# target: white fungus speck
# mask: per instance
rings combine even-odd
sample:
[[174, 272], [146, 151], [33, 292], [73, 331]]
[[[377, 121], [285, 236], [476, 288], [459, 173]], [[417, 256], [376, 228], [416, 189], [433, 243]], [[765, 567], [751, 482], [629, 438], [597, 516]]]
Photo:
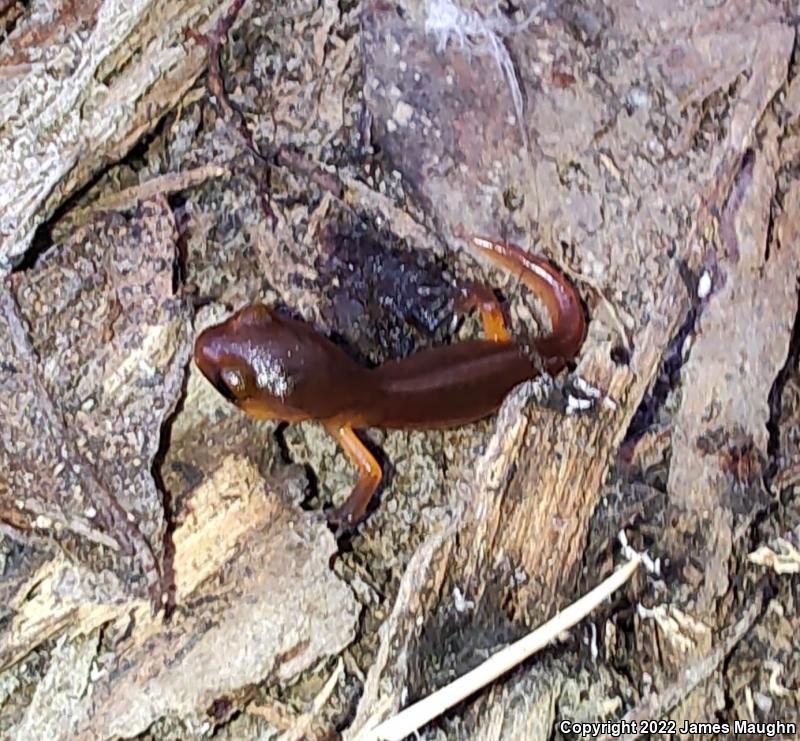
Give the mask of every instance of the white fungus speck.
[[407, 126], [412, 117], [414, 112], [413, 107], [404, 101], [400, 100], [396, 105], [393, 114], [393, 119], [401, 126]]
[[699, 278], [697, 289], [697, 294], [700, 299], [706, 298], [710, 293], [712, 284], [711, 277], [708, 271], [704, 271]]
[[454, 606], [457, 612], [462, 613], [468, 610], [474, 609], [474, 603], [472, 600], [468, 600], [456, 585], [453, 590], [453, 594]]

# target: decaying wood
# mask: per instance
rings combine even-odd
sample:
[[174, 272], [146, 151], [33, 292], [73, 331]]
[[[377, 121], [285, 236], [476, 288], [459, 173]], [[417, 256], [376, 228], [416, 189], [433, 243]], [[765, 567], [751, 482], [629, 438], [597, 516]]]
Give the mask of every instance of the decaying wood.
[[[698, 661], [694, 661], [680, 672], [676, 681], [661, 692], [653, 692], [636, 707], [627, 713], [622, 719], [626, 721], [644, 721], [661, 717], [680, 702], [686, 698], [699, 683], [709, 678], [718, 668], [720, 664], [752, 626], [761, 607], [761, 599], [748, 606], [745, 613], [722, 637], [717, 639], [712, 649]], [[638, 738], [646, 734], [628, 734], [618, 736], [631, 740]], [[604, 734], [601, 738], [607, 741], [612, 737]]]
[[367, 738], [384, 739], [391, 741], [400, 741], [479, 691], [547, 646], [582, 620], [629, 580], [641, 563], [639, 557], [634, 557], [590, 592], [567, 607], [546, 623], [509, 646], [494, 654], [484, 663], [384, 722], [368, 734]]
[[[61, 561], [49, 564], [31, 577], [28, 587], [19, 592], [16, 615], [4, 637], [1, 655], [5, 668], [49, 637], [89, 635], [103, 624], [113, 637], [113, 654], [99, 654], [96, 639], [86, 644], [99, 673], [87, 692], [76, 694], [68, 711], [73, 726], [65, 730], [62, 719], [40, 714], [39, 704], [33, 706], [20, 728], [36, 728], [36, 735], [58, 738], [75, 736], [104, 738], [141, 732], [163, 715], [189, 716], [210, 706], [216, 698], [266, 678], [285, 683], [323, 656], [337, 653], [353, 638], [358, 608], [349, 589], [328, 570], [327, 563], [336, 546], [321, 517], [305, 514], [286, 504], [252, 464], [241, 458], [229, 457], [205, 484], [195, 489], [187, 505], [187, 519], [174, 531], [174, 562], [176, 601], [181, 607], [168, 623], [151, 615], [146, 601], [129, 599], [122, 584], [98, 579], [84, 569]], [[56, 664], [52, 671], [64, 682], [71, 682], [75, 666]]]
[[72, 534], [93, 544], [75, 546], [79, 560], [102, 563], [102, 547], [118, 549], [133, 560], [119, 572], [143, 573], [153, 604], [159, 606], [162, 585], [158, 563], [163, 522], [161, 496], [152, 480], [151, 466], [160, 444], [160, 426], [176, 404], [189, 351], [188, 306], [174, 295], [171, 265], [176, 253], [176, 224], [164, 198], [144, 206], [130, 223], [118, 218], [101, 219], [23, 276], [15, 274], [2, 291], [3, 323], [0, 333], [5, 361], [1, 410], [4, 419], [0, 457], [5, 476], [0, 483], [0, 506], [19, 529], [49, 531], [58, 538]]
[[35, 231], [71, 195], [88, 183], [104, 164], [122, 157], [140, 138], [156, 126], [160, 117], [176, 105], [205, 67], [204, 50], [186, 41], [185, 29], [210, 30], [226, 5], [217, 1], [176, 3], [151, 0], [124, 2], [94, 0], [86, 3], [63, 2], [19, 20], [0, 52], [0, 261], [0, 275], [4, 275], [29, 247]]
[[[616, 296], [615, 306], [632, 338], [617, 341], [634, 348], [628, 367], [614, 367], [591, 335], [578, 372], [621, 404], [615, 413], [601, 413], [584, 420], [555, 420], [534, 412], [519, 450], [505, 459], [516, 475], [495, 497], [491, 483], [480, 477], [474, 490], [482, 500], [459, 533], [460, 551], [451, 551], [450, 583], [467, 585], [467, 596], [479, 600], [487, 584], [506, 577], [512, 564], [528, 583], [513, 591], [513, 599], [531, 616], [548, 615], [574, 577], [583, 551], [584, 530], [601, 494], [615, 453], [644, 394], [654, 379], [662, 353], [691, 307], [694, 286], [686, 286], [680, 262], [698, 272], [711, 271], [720, 323], [708, 332], [709, 341], [761, 365], [741, 387], [721, 367], [732, 358], [725, 351], [715, 372], [700, 349], [699, 378], [688, 374], [684, 405], [696, 394], [699, 414], [708, 414], [710, 372], [731, 397], [719, 400], [729, 414], [740, 408], [744, 417], [737, 423], [711, 419], [704, 422], [724, 430], [718, 461], [729, 467], [742, 458], [745, 475], [758, 479], [766, 451], [765, 412], [748, 402], [758, 397], [764, 411], [770, 386], [785, 361], [797, 302], [795, 277], [798, 273], [796, 250], [783, 248], [777, 230], [766, 239], [777, 169], [782, 165], [776, 147], [779, 130], [764, 109], [784, 83], [795, 36], [773, 6], [728, 3], [699, 22], [693, 16], [688, 33], [677, 30], [686, 19], [676, 14], [672, 31], [627, 61], [670, 85], [677, 97], [665, 104], [663, 114], [672, 118], [692, 100], [702, 100], [747, 69], [749, 79], [733, 105], [727, 136], [706, 151], [692, 153], [688, 170], [680, 146], [695, 124], [690, 117], [672, 141], [658, 141], [658, 147], [673, 154], [654, 168], [648, 159], [629, 150], [628, 138], [639, 114], [617, 114], [594, 147], [575, 126], [610, 117], [590, 80], [600, 72], [568, 36], [549, 35], [538, 43], [539, 52], [517, 49], [517, 57], [530, 62], [544, 81], [559, 55], [582, 72], [568, 91], [544, 87], [532, 105], [538, 158], [514, 160], [510, 151], [491, 151], [482, 142], [513, 146], [513, 123], [503, 118], [508, 108], [481, 94], [489, 78], [497, 89], [503, 86], [488, 54], [465, 67], [455, 44], [444, 60], [434, 55], [421, 30], [424, 7], [414, 6], [402, 20], [377, 3], [369, 5], [370, 65], [367, 88], [383, 146], [406, 166], [404, 173], [423, 194], [444, 230], [456, 234], [499, 229], [485, 218], [501, 211], [499, 182], [518, 181], [517, 192], [534, 193], [498, 227], [520, 241], [538, 232], [546, 244], [557, 241], [583, 262], [577, 273], [604, 271], [603, 294]], [[717, 586], [734, 538], [730, 486], [709, 488], [706, 453], [695, 443], [672, 450], [673, 460], [696, 458], [704, 473], [677, 465], [671, 469], [705, 494], [708, 523], [694, 502], [689, 517], [699, 551], [691, 555], [709, 566], [706, 583]], [[744, 205], [750, 257], [725, 247], [726, 225], [743, 204], [725, 208], [743, 190], [753, 202]], [[420, 77], [444, 81], [449, 75], [471, 103], [418, 93], [413, 81]], [[689, 231], [666, 235], [647, 201], [676, 214], [688, 208]], [[591, 192], [565, 180], [558, 170], [570, 158], [592, 180]], [[416, 616], [413, 612], [383, 640], [406, 651]], [[617, 20], [618, 43], [647, 17], [627, 8]], [[404, 667], [389, 658], [372, 670], [390, 676], [399, 693], [404, 686]], [[787, 195], [777, 224], [797, 224], [793, 189]], [[752, 147], [757, 147], [758, 171], [743, 187], [740, 182]], [[597, 109], [572, 119], [568, 107], [591, 100]], [[437, 121], [451, 121], [460, 139], [437, 132]], [[432, 575], [418, 583], [419, 590], [440, 589], [441, 579]], [[689, 494], [680, 484], [670, 491], [677, 509]], [[757, 438], [745, 435], [743, 451], [735, 439], [744, 426], [758, 429]], [[657, 259], [668, 243], [679, 258], [668, 263]], [[743, 333], [739, 318], [763, 301]], [[399, 46], [406, 68], [391, 63]], [[361, 707], [366, 709], [378, 699], [367, 692]], [[742, 303], [732, 306], [722, 299], [731, 292]], [[632, 198], [631, 188], [646, 195], [647, 202]], [[687, 420], [694, 441], [701, 428]], [[548, 129], [559, 130], [559, 139], [547, 139]], [[601, 221], [601, 212], [625, 215]], [[698, 614], [715, 609], [706, 599]], [[503, 125], [509, 128], [504, 138], [494, 134]], [[430, 176], [433, 165], [448, 177]]]
[[[796, 709], [793, 636], [798, 622], [788, 577], [765, 572], [795, 569], [796, 553], [773, 537], [795, 527], [800, 396], [796, 367], [800, 122], [796, 22], [778, 2], [739, 0], [668, 7], [663, 2], [554, 4], [517, 10], [471, 0], [403, 0], [397, 7], [366, 0], [350, 12], [334, 0], [242, 4], [231, 34], [213, 39], [209, 95], [194, 83], [210, 59], [203, 42], [240, 3], [94, 2], [0, 9], [9, 34], [0, 47], [0, 509], [4, 608], [0, 647], [0, 734], [53, 737], [221, 733], [319, 738], [337, 728], [353, 739], [536, 626], [614, 569], [617, 531], [666, 566], [662, 576], [639, 576], [607, 611], [579, 626], [549, 653], [458, 709], [438, 730], [480, 738], [549, 737], [560, 718], [597, 720], [653, 713], [706, 720], [741, 713], [760, 720]], [[379, 506], [340, 552], [316, 508], [350, 490], [353, 473], [330, 440], [312, 423], [277, 430], [239, 416], [190, 366], [191, 337], [198, 330], [252, 299], [282, 303], [374, 364], [437, 340], [458, 341], [471, 326], [450, 330], [444, 291], [463, 278], [500, 285], [515, 327], [534, 327], [540, 312], [515, 282], [476, 267], [463, 239], [473, 232], [509, 239], [553, 258], [579, 285], [591, 322], [575, 373], [600, 396], [589, 414], [564, 416], [537, 407], [535, 385], [512, 392], [495, 420], [449, 433], [368, 433], [385, 455], [386, 481]], [[150, 601], [166, 589], [169, 615], [150, 615]], [[131, 159], [124, 156], [146, 133], [153, 136]]]

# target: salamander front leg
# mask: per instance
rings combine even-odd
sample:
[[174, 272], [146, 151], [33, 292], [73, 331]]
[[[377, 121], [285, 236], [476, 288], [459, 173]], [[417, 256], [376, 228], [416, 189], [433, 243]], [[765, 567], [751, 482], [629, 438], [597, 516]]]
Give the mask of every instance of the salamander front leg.
[[502, 309], [492, 290], [478, 283], [472, 283], [462, 288], [456, 302], [456, 310], [462, 314], [474, 309], [479, 310], [484, 333], [487, 339], [496, 342], [507, 342], [511, 340], [511, 335], [507, 328]]
[[382, 474], [379, 464], [357, 436], [352, 428], [346, 425], [324, 423], [326, 430], [335, 438], [349, 459], [356, 467], [358, 471], [358, 480], [350, 495], [344, 503], [330, 512], [328, 517], [329, 521], [339, 526], [340, 531], [356, 525], [363, 517], [370, 501], [381, 480]]

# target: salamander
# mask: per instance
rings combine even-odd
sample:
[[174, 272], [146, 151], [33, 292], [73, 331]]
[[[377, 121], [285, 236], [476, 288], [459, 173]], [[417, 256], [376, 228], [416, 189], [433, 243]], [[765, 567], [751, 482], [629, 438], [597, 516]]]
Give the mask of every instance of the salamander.
[[572, 282], [550, 262], [509, 243], [474, 236], [473, 245], [494, 262], [512, 272], [542, 300], [551, 320], [551, 332], [533, 340], [534, 359], [512, 338], [505, 325], [501, 307], [490, 290], [472, 289], [464, 303], [480, 310], [485, 338], [432, 348], [371, 368], [364, 367], [308, 323], [285, 317], [263, 304], [254, 304], [241, 309], [221, 323], [204, 330], [195, 341], [194, 360], [204, 376], [225, 398], [256, 419], [289, 421], [318, 420], [335, 439], [358, 470], [358, 482], [345, 502], [331, 512], [330, 519], [345, 528], [360, 522], [381, 479], [381, 467], [354, 431], [359, 428], [426, 429], [455, 427], [492, 415], [515, 385], [546, 372], [554, 376], [574, 358], [584, 339], [586, 324], [580, 297]]

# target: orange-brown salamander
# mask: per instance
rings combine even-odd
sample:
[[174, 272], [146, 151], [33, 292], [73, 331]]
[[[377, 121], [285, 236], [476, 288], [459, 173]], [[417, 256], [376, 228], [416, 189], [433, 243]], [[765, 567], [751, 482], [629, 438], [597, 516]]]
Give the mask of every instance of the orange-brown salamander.
[[292, 421], [319, 419], [358, 469], [359, 478], [350, 496], [330, 517], [344, 527], [359, 521], [380, 481], [381, 468], [353, 430], [370, 426], [398, 429], [423, 429], [455, 427], [493, 414], [514, 386], [541, 373], [557, 374], [577, 353], [585, 333], [585, 319], [580, 299], [573, 284], [549, 262], [510, 244], [482, 238], [473, 238], [474, 245], [495, 262], [510, 270], [543, 301], [551, 320], [551, 332], [532, 342], [540, 362], [534, 362], [508, 334], [499, 305], [491, 292], [474, 292], [471, 305], [479, 307], [486, 338], [429, 349], [371, 369], [361, 366], [335, 344], [306, 323], [285, 317], [260, 304], [250, 305], [216, 326], [204, 330], [196, 341], [194, 353], [196, 365], [221, 394], [256, 419]]

